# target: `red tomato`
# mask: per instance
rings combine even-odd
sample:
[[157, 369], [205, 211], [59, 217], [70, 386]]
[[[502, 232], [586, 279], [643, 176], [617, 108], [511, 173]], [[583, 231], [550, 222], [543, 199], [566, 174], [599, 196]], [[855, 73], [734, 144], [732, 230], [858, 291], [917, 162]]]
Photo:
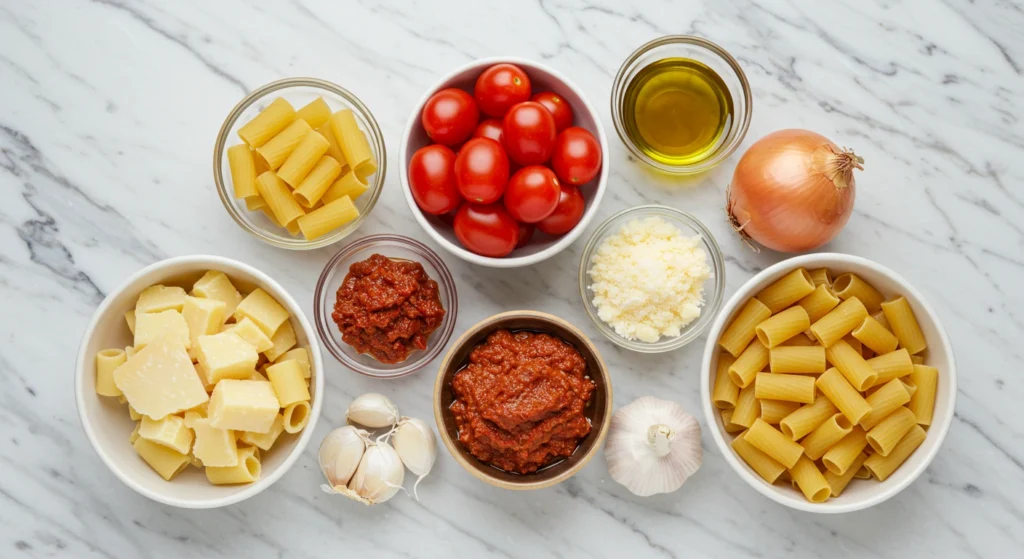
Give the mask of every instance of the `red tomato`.
[[408, 172], [411, 193], [420, 209], [427, 213], [437, 215], [452, 211], [458, 206], [461, 200], [456, 181], [455, 168], [456, 155], [449, 147], [435, 144], [421, 148], [415, 152], [410, 161]]
[[573, 121], [573, 114], [572, 109], [566, 100], [554, 92], [547, 91], [535, 94], [531, 100], [539, 103], [549, 110], [552, 114], [554, 118], [557, 131], [561, 131], [571, 126]]
[[489, 67], [478, 77], [474, 89], [474, 96], [481, 111], [490, 116], [501, 117], [505, 115], [509, 108], [517, 103], [529, 100], [531, 91], [531, 85], [528, 75], [519, 67], [511, 64], [503, 63]]
[[520, 222], [519, 224], [518, 241], [515, 248], [520, 248], [528, 244], [532, 237], [535, 229], [535, 225]]
[[560, 133], [557, 138], [555, 147], [551, 162], [551, 167], [563, 182], [579, 186], [587, 183], [594, 179], [600, 170], [602, 162], [601, 148], [596, 138], [588, 131], [580, 127], [570, 127]]
[[514, 161], [522, 165], [530, 165], [543, 164], [549, 160], [553, 152], [557, 133], [553, 116], [544, 106], [532, 101], [527, 101], [513, 106], [503, 118], [503, 142], [509, 157]]
[[519, 225], [505, 210], [501, 204], [493, 204], [483, 205], [466, 203], [459, 208], [454, 221], [454, 232], [463, 246], [474, 253], [490, 257], [501, 257], [510, 253], [517, 245], [519, 233]]
[[468, 138], [476, 126], [479, 119], [479, 111], [472, 97], [465, 91], [454, 88], [447, 88], [437, 92], [429, 98], [423, 109], [421, 117], [422, 124], [427, 134], [434, 142], [451, 146], [458, 144]]
[[542, 220], [552, 214], [558, 204], [560, 196], [560, 187], [559, 182], [553, 171], [546, 167], [538, 165], [526, 166], [511, 177], [504, 195], [504, 205], [509, 212], [516, 220], [526, 223], [535, 223]]
[[552, 235], [561, 235], [573, 229], [579, 222], [583, 215], [585, 208], [585, 201], [580, 192], [579, 188], [573, 185], [562, 184], [559, 202], [554, 212], [542, 221], [536, 223], [536, 227], [543, 232]]
[[498, 142], [499, 144], [502, 143], [502, 137], [503, 125], [501, 121], [497, 119], [492, 118], [481, 121], [471, 136], [475, 137], [485, 137], [490, 138]]
[[455, 169], [456, 183], [463, 198], [474, 203], [488, 204], [497, 201], [502, 197], [509, 179], [509, 162], [504, 150], [499, 143], [489, 138], [473, 138], [467, 142], [459, 152], [455, 161]]

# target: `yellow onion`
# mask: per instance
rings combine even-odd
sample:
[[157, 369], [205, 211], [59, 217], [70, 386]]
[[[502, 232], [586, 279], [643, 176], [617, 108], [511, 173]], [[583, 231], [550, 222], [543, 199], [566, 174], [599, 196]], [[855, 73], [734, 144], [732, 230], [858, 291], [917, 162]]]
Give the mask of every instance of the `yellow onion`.
[[746, 239], [780, 252], [800, 252], [814, 249], [832, 240], [848, 221], [854, 205], [855, 191], [854, 169], [863, 169], [863, 160], [848, 149], [842, 149], [821, 134], [799, 129], [788, 129], [774, 132], [760, 139], [747, 150], [738, 163], [729, 189], [727, 210], [733, 227]]

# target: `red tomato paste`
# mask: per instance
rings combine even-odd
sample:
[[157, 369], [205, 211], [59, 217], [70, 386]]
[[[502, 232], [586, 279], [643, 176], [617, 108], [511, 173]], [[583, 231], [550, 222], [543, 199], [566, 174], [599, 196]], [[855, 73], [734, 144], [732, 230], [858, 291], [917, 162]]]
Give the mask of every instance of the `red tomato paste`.
[[343, 341], [362, 353], [368, 353], [381, 363], [393, 364], [403, 361], [416, 349], [426, 350], [428, 336], [439, 327], [446, 312], [440, 302], [438, 284], [427, 275], [422, 265], [416, 262], [392, 259], [375, 253], [369, 259], [353, 264], [338, 291], [332, 317], [342, 334]]
[[473, 349], [466, 366], [453, 377], [452, 386], [456, 398], [451, 407], [459, 432], [459, 440], [473, 456], [502, 470], [523, 474], [531, 473], [571, 455], [592, 428], [584, 412], [596, 385], [586, 375], [586, 361], [573, 346], [561, 339], [544, 333], [500, 330], [491, 334], [486, 341]]

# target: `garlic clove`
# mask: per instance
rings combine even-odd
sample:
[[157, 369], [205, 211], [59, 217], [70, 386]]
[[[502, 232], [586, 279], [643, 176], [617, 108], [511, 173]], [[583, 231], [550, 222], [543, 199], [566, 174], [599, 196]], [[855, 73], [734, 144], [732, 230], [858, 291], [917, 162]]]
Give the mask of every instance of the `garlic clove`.
[[392, 438], [394, 447], [402, 462], [412, 473], [418, 476], [414, 486], [413, 494], [418, 501], [418, 483], [428, 475], [437, 458], [437, 447], [436, 438], [432, 429], [423, 420], [415, 418], [402, 418]]
[[371, 504], [383, 503], [393, 497], [402, 487], [404, 480], [404, 467], [399, 456], [393, 447], [385, 442], [376, 442], [368, 446], [348, 486], [351, 490]]
[[700, 467], [702, 460], [699, 422], [675, 403], [651, 397], [642, 397], [618, 410], [611, 419], [605, 453], [611, 477], [636, 495], [644, 496], [675, 491]]
[[397, 407], [390, 399], [380, 393], [368, 393], [360, 396], [354, 400], [347, 410], [346, 415], [348, 422], [357, 424], [372, 428], [393, 427], [400, 419]]
[[357, 494], [357, 493], [345, 486], [333, 486], [326, 485], [321, 485], [321, 490], [326, 493], [342, 495], [348, 498], [362, 503], [366, 505], [372, 505], [373, 503]]
[[345, 488], [355, 472], [365, 452], [368, 433], [352, 426], [344, 426], [331, 431], [323, 440], [319, 449], [319, 460], [321, 469], [332, 488]]

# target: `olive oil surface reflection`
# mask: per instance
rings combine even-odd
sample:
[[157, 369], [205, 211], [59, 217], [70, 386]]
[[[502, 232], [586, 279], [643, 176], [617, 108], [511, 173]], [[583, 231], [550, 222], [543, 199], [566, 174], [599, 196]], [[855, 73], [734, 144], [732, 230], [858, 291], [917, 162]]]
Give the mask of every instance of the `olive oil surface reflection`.
[[682, 166], [696, 164], [713, 155], [726, 138], [734, 120], [734, 109], [731, 96], [727, 86], [718, 73], [703, 63], [687, 58], [665, 58], [642, 68], [627, 86], [621, 107], [626, 134], [634, 146], [653, 160], [669, 166]]

